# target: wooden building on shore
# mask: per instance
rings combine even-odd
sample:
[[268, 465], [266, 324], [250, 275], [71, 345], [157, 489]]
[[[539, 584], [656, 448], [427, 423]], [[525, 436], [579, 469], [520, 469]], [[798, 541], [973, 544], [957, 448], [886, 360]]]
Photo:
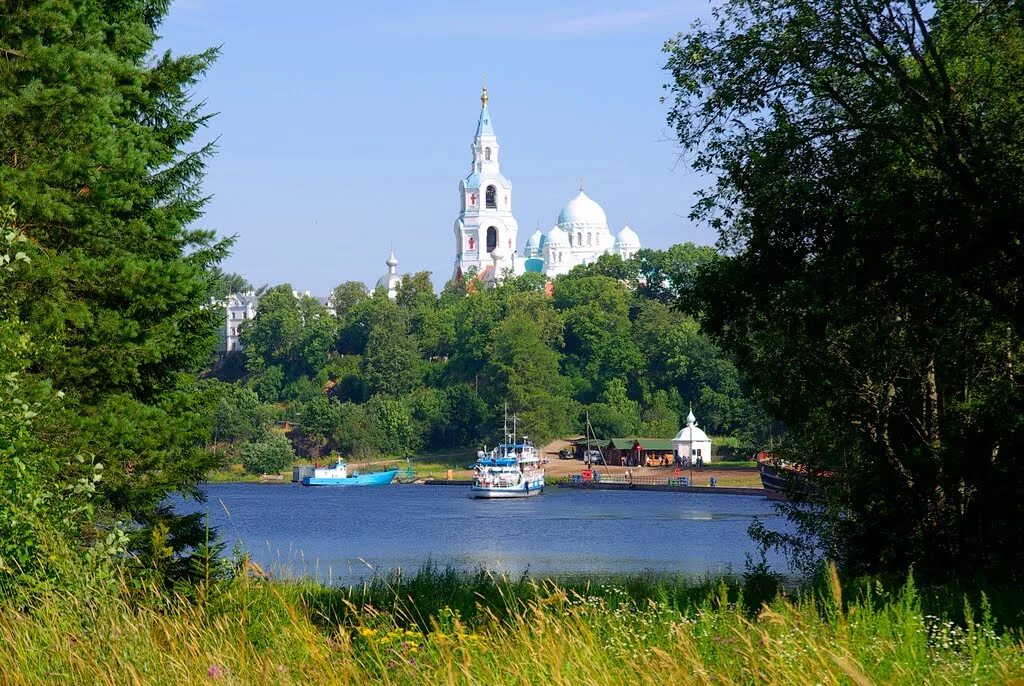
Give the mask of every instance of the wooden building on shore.
[[610, 465], [617, 466], [670, 466], [674, 464], [674, 448], [672, 438], [612, 438], [605, 446], [603, 450], [606, 462]]

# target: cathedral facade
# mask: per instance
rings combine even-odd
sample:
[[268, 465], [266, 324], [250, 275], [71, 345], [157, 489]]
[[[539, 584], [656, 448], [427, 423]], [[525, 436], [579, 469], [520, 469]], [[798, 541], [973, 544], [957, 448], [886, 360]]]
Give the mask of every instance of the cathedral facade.
[[526, 242], [521, 253], [518, 248], [518, 224], [512, 212], [512, 183], [500, 173], [499, 148], [488, 108], [488, 94], [485, 86], [481, 96], [482, 106], [472, 146], [472, 165], [470, 174], [459, 182], [460, 212], [454, 226], [456, 253], [454, 276], [459, 279], [472, 272], [485, 281], [497, 279], [508, 272], [516, 275], [533, 271], [549, 276], [564, 274], [577, 265], [590, 263], [603, 254], [616, 254], [627, 260], [641, 247], [638, 235], [626, 225], [614, 235], [610, 232], [603, 208], [585, 194], [581, 185], [577, 195], [562, 208], [555, 225], [545, 233], [538, 227]]

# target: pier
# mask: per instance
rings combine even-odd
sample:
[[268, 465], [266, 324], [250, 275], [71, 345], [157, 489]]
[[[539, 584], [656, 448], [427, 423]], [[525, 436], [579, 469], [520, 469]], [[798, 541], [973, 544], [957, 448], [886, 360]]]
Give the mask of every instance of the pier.
[[570, 488], [582, 490], [623, 490], [692, 493], [769, 497], [764, 488], [736, 487], [700, 486], [691, 486], [686, 478], [666, 478], [653, 476], [602, 475], [597, 479], [583, 479], [576, 475], [570, 479], [561, 479], [551, 484], [561, 488]]

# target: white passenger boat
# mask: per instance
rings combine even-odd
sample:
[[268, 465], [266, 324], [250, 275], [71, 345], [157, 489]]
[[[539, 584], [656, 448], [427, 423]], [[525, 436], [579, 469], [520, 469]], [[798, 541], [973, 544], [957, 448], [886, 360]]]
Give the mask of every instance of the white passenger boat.
[[474, 466], [474, 478], [470, 496], [477, 498], [513, 498], [539, 495], [544, 489], [544, 470], [541, 455], [526, 435], [519, 440], [515, 439], [515, 429], [509, 434], [506, 423], [505, 442], [498, 445], [491, 451], [479, 451], [477, 460]]

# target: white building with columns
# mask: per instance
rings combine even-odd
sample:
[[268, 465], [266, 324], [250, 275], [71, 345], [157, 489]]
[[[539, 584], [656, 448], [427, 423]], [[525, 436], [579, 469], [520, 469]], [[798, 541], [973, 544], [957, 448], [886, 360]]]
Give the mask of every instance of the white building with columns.
[[512, 213], [512, 183], [500, 172], [499, 147], [488, 108], [489, 97], [485, 86], [481, 96], [482, 105], [472, 146], [472, 164], [470, 174], [459, 183], [461, 209], [454, 226], [456, 245], [454, 278], [461, 278], [473, 269], [484, 282], [499, 278], [507, 270], [516, 275], [528, 272], [538, 272], [551, 277], [566, 273], [576, 266], [593, 262], [602, 254], [616, 254], [626, 260], [641, 248], [640, 237], [627, 225], [615, 234], [610, 231], [604, 209], [586, 194], [581, 184], [577, 195], [562, 208], [554, 227], [545, 233], [538, 227], [527, 241], [521, 254], [518, 249], [518, 224]]

